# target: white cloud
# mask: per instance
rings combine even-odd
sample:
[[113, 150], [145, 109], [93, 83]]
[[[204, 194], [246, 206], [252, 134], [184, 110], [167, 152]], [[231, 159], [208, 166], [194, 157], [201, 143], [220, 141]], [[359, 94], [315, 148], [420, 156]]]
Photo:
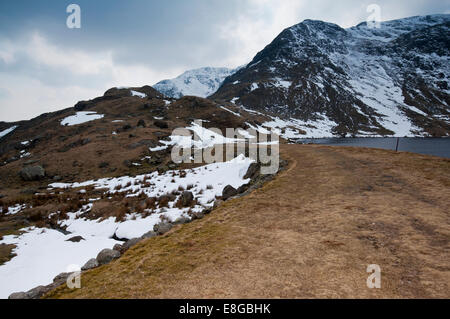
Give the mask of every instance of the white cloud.
[[[9, 93], [0, 97], [0, 121], [12, 121], [29, 119], [43, 113], [73, 106], [77, 101], [90, 99], [102, 95], [105, 90], [117, 86], [140, 86], [153, 84], [166, 77], [173, 77], [184, 71], [180, 69], [170, 70], [164, 73], [155, 71], [144, 65], [121, 65], [114, 62], [112, 51], [102, 51], [91, 53], [70, 48], [60, 47], [50, 42], [42, 35], [37, 32], [33, 33], [24, 39], [18, 39], [14, 42], [8, 39], [2, 42], [0, 46], [0, 59], [9, 66], [22, 63], [20, 59], [26, 57], [39, 71], [39, 76], [35, 76], [31, 70], [25, 74], [16, 72], [12, 69], [3, 73], [0, 77], [0, 87]], [[67, 82], [57, 86], [50, 85], [42, 80], [42, 73], [53, 77], [55, 73], [61, 78], [80, 75], [88, 79], [97, 77], [101, 80], [108, 79], [100, 84], [72, 83]]]
[[299, 18], [302, 11], [306, 4], [306, 1], [298, 0], [249, 0], [246, 5], [250, 6], [233, 20], [222, 26], [219, 26], [219, 36], [230, 43], [235, 48], [234, 53], [226, 60], [226, 64], [235, 67], [250, 62], [254, 55], [261, 50], [268, 44], [284, 29], [299, 22]]

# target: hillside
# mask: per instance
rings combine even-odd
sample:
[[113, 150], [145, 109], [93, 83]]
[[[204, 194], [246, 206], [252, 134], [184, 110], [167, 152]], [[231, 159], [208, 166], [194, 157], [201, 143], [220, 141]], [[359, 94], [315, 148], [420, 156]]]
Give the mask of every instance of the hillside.
[[[142, 236], [153, 236], [154, 227], [160, 224], [186, 223], [201, 217], [210, 211], [217, 201], [247, 191], [253, 181], [253, 173], [246, 177], [246, 172], [258, 157], [251, 157], [249, 147], [245, 151], [235, 150], [230, 157], [220, 159], [217, 164], [210, 164], [203, 155], [211, 151], [216, 144], [233, 144], [258, 145], [251, 141], [253, 137], [246, 129], [258, 128], [261, 123], [270, 120], [269, 116], [247, 112], [230, 103], [223, 105], [198, 97], [188, 96], [177, 99], [168, 98], [149, 86], [137, 88], [112, 88], [102, 96], [89, 101], [81, 101], [71, 108], [42, 115], [32, 120], [13, 123], [2, 123], [0, 142], [0, 280], [0, 298], [6, 298], [13, 292], [29, 290], [37, 286], [50, 284], [55, 276], [66, 271], [67, 265], [77, 264], [81, 267], [103, 249], [110, 249]], [[171, 152], [176, 145], [189, 153], [182, 163], [175, 162]], [[226, 136], [226, 128], [240, 128], [233, 137]], [[200, 153], [202, 159], [194, 161]]]
[[335, 24], [318, 21], [308, 20], [284, 30], [276, 39], [254, 57], [251, 63], [226, 79], [220, 89], [210, 98], [221, 101], [229, 101], [257, 111], [271, 112], [288, 119], [292, 126], [304, 130], [311, 126], [320, 127], [322, 131], [312, 134], [316, 137], [339, 136], [448, 136], [450, 132], [449, 94], [448, 79], [450, 75], [449, 61], [450, 51], [449, 29], [450, 25], [450, 14], [406, 18], [382, 23], [380, 29], [369, 29], [365, 22], [348, 29], [344, 29]]
[[[449, 239], [448, 221], [450, 164], [448, 160], [419, 155], [368, 149], [336, 148], [320, 146], [281, 145], [281, 156], [289, 160], [289, 168], [262, 188], [247, 196], [227, 202], [202, 220], [175, 228], [165, 236], [146, 240], [127, 251], [122, 258], [110, 264], [82, 274], [82, 289], [71, 290], [60, 288], [48, 294], [46, 298], [449, 298], [449, 261], [447, 248]], [[381, 289], [368, 289], [366, 268], [370, 264], [378, 264], [382, 270]]]

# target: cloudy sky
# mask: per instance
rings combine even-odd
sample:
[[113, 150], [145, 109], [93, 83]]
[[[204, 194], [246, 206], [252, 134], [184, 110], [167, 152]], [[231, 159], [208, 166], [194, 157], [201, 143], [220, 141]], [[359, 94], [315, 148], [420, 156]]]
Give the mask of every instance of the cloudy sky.
[[[366, 10], [369, 4], [375, 3], [381, 6], [381, 20], [388, 20], [410, 16], [438, 13], [450, 13], [450, 0], [409, 0], [385, 1], [345, 0], [341, 1], [329, 0], [165, 0], [94, 0], [37, 0], [0, 1], [0, 121], [11, 121], [29, 119], [42, 113], [73, 106], [77, 101], [102, 95], [106, 89], [116, 86], [134, 86], [151, 85], [163, 79], [177, 76], [186, 70], [206, 66], [235, 67], [246, 63], [285, 28], [307, 19], [316, 19], [335, 23], [343, 27], [349, 27], [366, 20], [369, 14]], [[68, 29], [66, 7], [72, 3], [78, 4], [81, 9], [81, 29]]]

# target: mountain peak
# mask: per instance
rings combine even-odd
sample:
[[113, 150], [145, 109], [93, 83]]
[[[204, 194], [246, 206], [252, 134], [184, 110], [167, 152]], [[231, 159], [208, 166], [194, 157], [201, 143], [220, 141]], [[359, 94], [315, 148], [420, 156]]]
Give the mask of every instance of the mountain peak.
[[152, 87], [169, 97], [175, 98], [179, 98], [183, 96], [192, 95], [202, 97], [206, 97], [216, 92], [226, 77], [230, 76], [236, 70], [222, 67], [214, 68], [216, 67], [205, 67], [186, 71], [176, 78], [160, 81]]
[[222, 86], [212, 97], [219, 100], [233, 101], [246, 108], [272, 113], [295, 120], [299, 130], [304, 130], [310, 126], [320, 127], [330, 135], [379, 136], [446, 136], [450, 135], [449, 97], [448, 80], [450, 73], [448, 62], [450, 51], [448, 32], [449, 15], [429, 15], [383, 22], [380, 28], [368, 28], [366, 23], [345, 30], [335, 24], [313, 20], [306, 20], [283, 31], [271, 43], [258, 53], [247, 67], [227, 78]]

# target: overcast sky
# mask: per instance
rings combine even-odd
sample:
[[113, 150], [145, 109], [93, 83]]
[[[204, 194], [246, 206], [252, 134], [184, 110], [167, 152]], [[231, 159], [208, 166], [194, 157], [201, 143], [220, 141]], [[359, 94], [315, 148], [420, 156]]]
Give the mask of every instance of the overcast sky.
[[[380, 5], [382, 21], [412, 16], [439, 13], [450, 13], [450, 0], [398, 0], [394, 1], [322, 0], [136, 0], [119, 1], [93, 0], [43, 0], [35, 1], [15, 0], [0, 2], [0, 121], [12, 121], [32, 118], [42, 113], [73, 106], [77, 101], [101, 96], [106, 89], [116, 86], [133, 86], [152, 85], [163, 79], [175, 77], [186, 70], [206, 66], [234, 67], [247, 63], [285, 28], [307, 19], [315, 19], [335, 23], [343, 27], [353, 26], [368, 19], [367, 6], [373, 3]], [[69, 29], [66, 25], [66, 8], [71, 2], [81, 6], [81, 29]]]

